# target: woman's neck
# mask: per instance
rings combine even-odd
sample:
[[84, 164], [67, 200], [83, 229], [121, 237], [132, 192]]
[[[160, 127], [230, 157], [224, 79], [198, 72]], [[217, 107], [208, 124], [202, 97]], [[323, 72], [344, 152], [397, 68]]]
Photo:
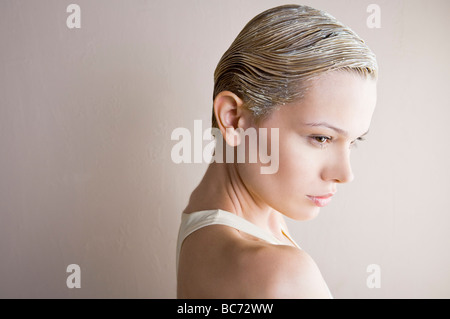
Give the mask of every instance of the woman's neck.
[[280, 224], [282, 219], [281, 214], [269, 206], [248, 189], [240, 177], [235, 163], [211, 163], [208, 168], [203, 178], [199, 184], [191, 194], [188, 206], [185, 208], [184, 213], [189, 213], [197, 211], [215, 209], [221, 209], [237, 215], [251, 222], [260, 227], [277, 235], [281, 233]]

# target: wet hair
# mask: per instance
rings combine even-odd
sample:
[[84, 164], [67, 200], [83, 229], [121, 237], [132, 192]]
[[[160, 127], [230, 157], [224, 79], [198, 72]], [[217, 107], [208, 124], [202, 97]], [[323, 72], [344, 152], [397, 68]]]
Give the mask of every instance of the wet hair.
[[[375, 55], [358, 35], [326, 12], [306, 6], [296, 5], [284, 5], [267, 10], [254, 17], [243, 29], [219, 61], [214, 74], [214, 84], [213, 101], [221, 91], [231, 91], [243, 100], [243, 107], [251, 111], [256, 123], [269, 115], [277, 107], [297, 100], [304, 96], [308, 88], [308, 82], [319, 75], [332, 71], [342, 70], [354, 72], [364, 77], [376, 79], [378, 68]], [[212, 117], [212, 127], [218, 127], [213, 108]]]

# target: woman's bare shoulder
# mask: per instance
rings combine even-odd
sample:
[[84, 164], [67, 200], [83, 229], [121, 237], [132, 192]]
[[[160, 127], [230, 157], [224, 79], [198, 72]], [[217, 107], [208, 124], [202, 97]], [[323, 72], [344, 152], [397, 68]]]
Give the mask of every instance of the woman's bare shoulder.
[[[294, 247], [278, 245], [268, 245], [262, 247], [256, 251], [248, 254], [248, 263], [241, 269], [252, 269], [247, 274], [250, 278], [246, 279], [254, 283], [250, 292], [253, 298], [330, 298], [329, 290], [318, 267], [312, 258], [304, 251]], [[240, 275], [245, 278], [245, 272]]]
[[184, 264], [180, 269], [181, 275], [179, 287], [193, 297], [220, 298], [329, 298], [328, 289], [316, 264], [307, 253], [295, 247], [269, 244], [263, 241], [251, 239], [231, 228], [224, 226], [210, 226], [201, 231], [194, 233], [187, 239], [184, 254], [188, 258], [184, 258]]

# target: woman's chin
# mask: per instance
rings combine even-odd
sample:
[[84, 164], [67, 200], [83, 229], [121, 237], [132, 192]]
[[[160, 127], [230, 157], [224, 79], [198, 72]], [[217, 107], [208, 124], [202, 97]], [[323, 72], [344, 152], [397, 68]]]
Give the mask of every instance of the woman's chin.
[[320, 209], [320, 207], [306, 207], [302, 209], [296, 209], [289, 212], [282, 214], [287, 217], [296, 221], [307, 221], [311, 220], [315, 218], [319, 215]]

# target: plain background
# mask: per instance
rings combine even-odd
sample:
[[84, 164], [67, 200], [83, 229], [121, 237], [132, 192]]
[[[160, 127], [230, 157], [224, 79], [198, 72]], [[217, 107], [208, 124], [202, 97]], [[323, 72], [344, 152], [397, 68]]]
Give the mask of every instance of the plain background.
[[[169, 156], [172, 148], [171, 132], [178, 127], [193, 129], [194, 120], [202, 118], [205, 130], [210, 121], [214, 69], [220, 57], [245, 24], [253, 17], [266, 9], [289, 2], [262, 0], [137, 1], [113, 0], [80, 1], [44, 0], [38, 1], [2, 0], [0, 7], [0, 298], [172, 298], [176, 297], [175, 250], [180, 215], [192, 190], [201, 178], [208, 164], [174, 164]], [[448, 97], [450, 74], [449, 52], [450, 2], [446, 0], [370, 0], [310, 1], [296, 2], [328, 11], [356, 31], [377, 54], [380, 70], [378, 104], [368, 138], [353, 154], [353, 167], [356, 178], [351, 184], [341, 186], [335, 199], [316, 220], [305, 222], [288, 221], [293, 238], [316, 260], [335, 298], [450, 298], [449, 204], [450, 156], [449, 129], [450, 105]], [[81, 6], [81, 29], [66, 28], [67, 6], [73, 2]], [[77, 263], [81, 268], [81, 289], [68, 289], [66, 266]], [[381, 28], [368, 29], [366, 9], [373, 2], [381, 7]], [[382, 287], [371, 289], [367, 285], [367, 267], [372, 264], [380, 265]]]

